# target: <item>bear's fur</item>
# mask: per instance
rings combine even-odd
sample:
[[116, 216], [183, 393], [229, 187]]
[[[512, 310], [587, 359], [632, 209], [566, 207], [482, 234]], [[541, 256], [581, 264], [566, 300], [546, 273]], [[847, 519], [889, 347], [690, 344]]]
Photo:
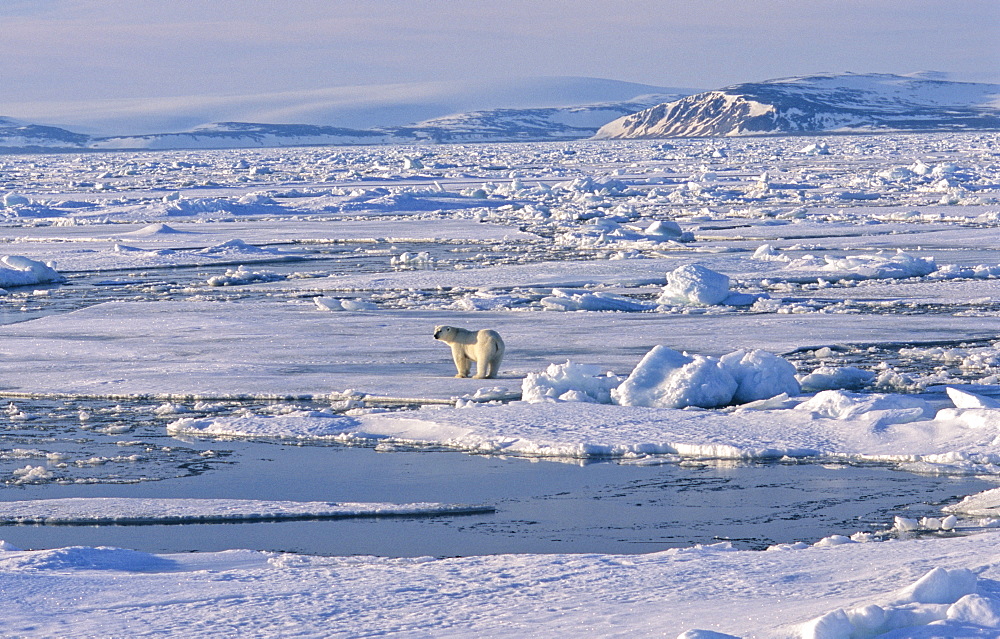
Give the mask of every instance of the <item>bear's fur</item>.
[[453, 357], [458, 373], [455, 377], [462, 378], [469, 377], [471, 364], [474, 360], [477, 366], [476, 379], [492, 378], [496, 377], [505, 349], [504, 341], [496, 331], [487, 329], [475, 331], [449, 326], [436, 326], [434, 332], [434, 338], [448, 344], [451, 348]]

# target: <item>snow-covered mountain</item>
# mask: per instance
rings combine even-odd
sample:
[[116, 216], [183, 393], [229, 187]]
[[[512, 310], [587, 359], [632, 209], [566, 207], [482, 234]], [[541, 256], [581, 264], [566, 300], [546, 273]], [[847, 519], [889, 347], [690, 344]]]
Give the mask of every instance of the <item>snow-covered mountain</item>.
[[89, 140], [89, 136], [72, 132], [58, 127], [43, 126], [24, 123], [7, 118], [0, 117], [0, 148], [79, 148], [85, 145]]
[[28, 122], [43, 123], [99, 137], [186, 131], [211, 123], [234, 122], [329, 126], [351, 129], [369, 129], [377, 127], [397, 127], [460, 113], [496, 109], [529, 109], [627, 101], [635, 96], [654, 93], [688, 95], [696, 91], [599, 78], [558, 76], [550, 77], [481, 78], [461, 81], [437, 81], [374, 85], [338, 86], [307, 90], [235, 95], [206, 95], [61, 102], [17, 102], [17, 92], [0, 96], [0, 114]]
[[[904, 76], [884, 74], [823, 74], [736, 85], [702, 93], [629, 83], [581, 78], [536, 79], [509, 83], [510, 95], [501, 95], [495, 86], [478, 86], [485, 94], [474, 99], [470, 87], [414, 85], [396, 94], [388, 90], [366, 100], [355, 97], [336, 104], [329, 92], [315, 92], [296, 105], [291, 94], [243, 102], [220, 110], [268, 116], [268, 120], [226, 120], [174, 132], [94, 136], [55, 126], [42, 126], [0, 117], [0, 150], [189, 149], [408, 143], [547, 141], [589, 138], [642, 138], [801, 134], [845, 132], [971, 130], [1000, 130], [1000, 85], [953, 82], [923, 75]], [[373, 126], [341, 125], [335, 118], [367, 104], [374, 105]], [[489, 108], [446, 111], [447, 104], [494, 104]], [[608, 99], [574, 103], [558, 101], [601, 96]], [[283, 122], [294, 117], [308, 118], [306, 123]], [[414, 117], [400, 124], [401, 112]], [[628, 91], [645, 90], [640, 96]]]
[[856, 74], [847, 73], [785, 78], [739, 85], [692, 95], [617, 119], [598, 130], [597, 138], [649, 138], [849, 132], [971, 130], [1000, 130], [1000, 85], [951, 82], [924, 75]]
[[274, 124], [239, 122], [223, 122], [200, 126], [185, 132], [95, 137], [74, 133], [61, 128], [11, 124], [5, 128], [0, 120], [0, 149], [205, 149], [358, 144], [541, 141], [582, 139], [592, 137], [602, 125], [616, 118], [680, 96], [675, 94], [654, 93], [625, 100], [567, 107], [501, 108], [449, 115], [403, 126], [385, 126], [361, 129], [305, 124]]
[[329, 145], [383, 144], [397, 142], [412, 142], [412, 139], [397, 139], [383, 131], [343, 128], [328, 126], [248, 123], [244, 122], [222, 122], [198, 127], [186, 132], [89, 138], [83, 148], [132, 150], [139, 149], [159, 150], [178, 149], [210, 149]]
[[[615, 119], [649, 107], [662, 101], [663, 93], [635, 97], [625, 102], [609, 102], [570, 107], [557, 107], [518, 109], [506, 108], [476, 111], [427, 120], [416, 125], [396, 128], [392, 131], [401, 136], [413, 136], [439, 142], [551, 140], [565, 140], [591, 137], [601, 126]], [[675, 94], [671, 99], [681, 97]]]

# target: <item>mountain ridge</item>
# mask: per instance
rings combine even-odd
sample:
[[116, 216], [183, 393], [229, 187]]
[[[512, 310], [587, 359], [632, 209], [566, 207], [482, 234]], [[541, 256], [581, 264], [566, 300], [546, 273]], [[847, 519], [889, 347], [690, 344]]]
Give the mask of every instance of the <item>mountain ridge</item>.
[[550, 141], [581, 140], [593, 136], [601, 125], [613, 119], [642, 109], [676, 95], [650, 94], [624, 101], [562, 107], [516, 108], [498, 108], [444, 116], [402, 126], [361, 129], [311, 124], [283, 124], [240, 122], [219, 122], [198, 126], [188, 131], [117, 136], [89, 136], [59, 128], [13, 123], [4, 127], [4, 119], [0, 117], [0, 149], [17, 150], [145, 150], [249, 148], [315, 145], [362, 145], [367, 144]]
[[[394, 126], [353, 127], [303, 123], [267, 123], [233, 120], [203, 124], [181, 132], [95, 136], [58, 127], [27, 123], [22, 119], [0, 117], [0, 150], [8, 152], [37, 151], [216, 149], [321, 145], [410, 144], [484, 142], [561, 141], [584, 139], [637, 139], [926, 131], [1000, 131], [1000, 85], [949, 81], [927, 74], [902, 75], [843, 73], [787, 77], [693, 93], [649, 94], [572, 106], [495, 107], [448, 114]], [[568, 84], [571, 91], [621, 91], [625, 87], [650, 87], [600, 80], [596, 89], [578, 78]], [[540, 102], [556, 100], [551, 94], [535, 98]], [[540, 91], [550, 85], [540, 82], [533, 88]], [[511, 101], [528, 100], [529, 91]]]
[[957, 82], [911, 75], [845, 73], [798, 76], [737, 85], [687, 96], [620, 118], [605, 125], [595, 134], [595, 139], [649, 139], [679, 137], [724, 137], [754, 135], [777, 135], [845, 132], [983, 130], [1000, 130], [1000, 85]]
[[10, 95], [0, 97], [0, 113], [22, 121], [54, 126], [98, 137], [128, 136], [167, 132], [186, 132], [208, 123], [237, 122], [334, 126], [352, 129], [405, 126], [431, 119], [462, 113], [500, 108], [566, 107], [604, 102], [626, 101], [643, 94], [687, 95], [703, 89], [682, 89], [609, 79], [571, 76], [530, 76], [499, 79], [441, 80], [391, 84], [340, 86], [255, 94], [209, 95], [20, 103]]

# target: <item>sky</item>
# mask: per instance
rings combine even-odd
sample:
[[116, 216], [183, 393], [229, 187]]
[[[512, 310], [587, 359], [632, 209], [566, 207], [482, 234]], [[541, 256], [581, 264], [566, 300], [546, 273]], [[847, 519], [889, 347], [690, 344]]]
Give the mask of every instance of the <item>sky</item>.
[[543, 76], [597, 77], [671, 87], [711, 89], [739, 83], [820, 72], [886, 72], [945, 71], [958, 80], [1000, 82], [1000, 0], [629, 0], [502, 0], [293, 0], [4, 0], [0, 5], [0, 75], [5, 89], [0, 99], [0, 116], [11, 114], [4, 104], [164, 98], [182, 96], [228, 96], [312, 90], [348, 86]]
[[884, 72], [947, 71], [964, 80], [1000, 81], [1000, 3], [995, 0], [711, 0], [506, 0], [499, 2], [472, 0], [217, 0], [6, 0], [0, 6], [4, 35], [0, 42], [0, 71], [7, 91], [15, 91], [25, 100], [151, 97], [299, 90], [337, 86], [516, 76], [591, 76], [666, 86], [716, 88], [736, 83], [824, 71]]

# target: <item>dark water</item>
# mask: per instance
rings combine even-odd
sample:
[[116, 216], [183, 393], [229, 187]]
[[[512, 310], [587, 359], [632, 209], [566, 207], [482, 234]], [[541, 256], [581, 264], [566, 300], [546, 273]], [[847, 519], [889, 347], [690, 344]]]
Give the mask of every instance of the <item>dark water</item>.
[[[559, 552], [638, 553], [729, 540], [738, 548], [764, 548], [772, 544], [799, 541], [812, 542], [829, 535], [881, 530], [891, 527], [894, 514], [911, 517], [939, 515], [940, 505], [996, 485], [973, 478], [924, 477], [877, 466], [822, 465], [818, 463], [642, 466], [613, 463], [577, 464], [477, 456], [441, 451], [378, 452], [371, 448], [336, 446], [300, 446], [261, 442], [177, 442], [165, 436], [145, 437], [147, 445], [178, 444], [174, 458], [160, 460], [159, 480], [135, 483], [51, 484], [0, 487], [0, 500], [120, 496], [394, 502], [426, 501], [491, 505], [496, 512], [473, 515], [222, 524], [115, 526], [0, 526], [0, 538], [20, 548], [109, 545], [153, 552], [207, 551], [240, 548], [332, 555], [443, 556], [502, 553], [552, 553]], [[197, 464], [199, 450], [217, 450], [220, 454]]]

